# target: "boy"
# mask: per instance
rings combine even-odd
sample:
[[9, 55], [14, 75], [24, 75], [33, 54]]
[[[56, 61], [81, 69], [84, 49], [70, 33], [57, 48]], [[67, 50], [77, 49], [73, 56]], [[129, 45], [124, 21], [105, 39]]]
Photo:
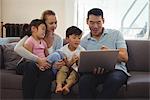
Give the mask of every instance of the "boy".
[[[65, 57], [61, 57], [65, 59], [66, 66], [62, 66], [58, 71], [56, 77], [56, 84], [57, 84], [55, 92], [58, 93], [68, 94], [70, 92], [70, 88], [77, 82], [78, 78], [78, 73], [77, 75], [78, 68], [77, 63], [78, 63], [80, 51], [84, 51], [85, 50], [84, 48], [80, 46], [80, 40], [82, 36], [82, 31], [78, 28], [76, 26], [73, 26], [69, 27], [66, 31], [66, 39], [68, 43], [69, 44], [64, 45], [59, 51], [58, 49], [58, 53], [63, 53]], [[56, 56], [56, 53], [55, 54]], [[51, 56], [52, 58], [52, 55]], [[48, 58], [49, 60], [49, 57]]]

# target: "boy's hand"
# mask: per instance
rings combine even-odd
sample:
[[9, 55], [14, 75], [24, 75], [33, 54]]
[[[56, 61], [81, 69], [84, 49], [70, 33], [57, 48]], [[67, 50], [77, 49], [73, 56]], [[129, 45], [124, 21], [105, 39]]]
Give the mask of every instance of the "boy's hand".
[[77, 62], [78, 62], [79, 58], [77, 55], [73, 55], [73, 56], [70, 62], [72, 63], [70, 64], [73, 64]]
[[66, 65], [66, 64], [64, 60], [60, 60], [60, 61], [54, 63], [54, 66], [57, 68], [55, 69], [60, 69], [61, 67]]

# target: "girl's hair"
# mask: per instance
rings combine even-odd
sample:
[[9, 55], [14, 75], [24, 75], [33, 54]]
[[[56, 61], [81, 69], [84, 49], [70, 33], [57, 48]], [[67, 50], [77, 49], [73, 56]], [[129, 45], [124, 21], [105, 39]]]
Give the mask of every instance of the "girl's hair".
[[39, 25], [43, 24], [47, 25], [46, 24], [43, 20], [39, 19], [35, 19], [33, 20], [32, 20], [30, 24], [30, 28], [33, 26], [37, 28], [38, 28]]
[[47, 10], [43, 12], [41, 18], [41, 19], [45, 21], [47, 19], [47, 15], [54, 15], [55, 17], [55, 12], [51, 10]]
[[47, 26], [45, 22], [46, 21], [44, 21], [40, 19], [35, 19], [31, 21], [30, 24], [24, 24], [22, 28], [22, 36], [20, 36], [21, 38], [26, 35], [31, 36], [32, 35], [31, 28], [33, 26], [37, 28], [38, 30], [38, 26], [42, 24], [45, 24], [47, 30]]

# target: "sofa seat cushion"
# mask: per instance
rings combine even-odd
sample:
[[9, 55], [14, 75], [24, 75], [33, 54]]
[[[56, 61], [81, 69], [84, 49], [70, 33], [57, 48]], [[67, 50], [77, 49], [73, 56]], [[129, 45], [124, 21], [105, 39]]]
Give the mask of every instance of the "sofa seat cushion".
[[22, 83], [21, 85], [22, 81], [22, 75], [17, 75], [15, 71], [16, 70], [4, 70], [2, 69], [0, 73], [1, 79], [1, 86], [0, 84], [2, 90], [3, 89], [22, 89]]
[[150, 79], [150, 72], [129, 72], [131, 73], [131, 77], [128, 79], [127, 86], [127, 92], [126, 92], [129, 97], [136, 97], [134, 96], [144, 98], [146, 97], [149, 97], [149, 93]]

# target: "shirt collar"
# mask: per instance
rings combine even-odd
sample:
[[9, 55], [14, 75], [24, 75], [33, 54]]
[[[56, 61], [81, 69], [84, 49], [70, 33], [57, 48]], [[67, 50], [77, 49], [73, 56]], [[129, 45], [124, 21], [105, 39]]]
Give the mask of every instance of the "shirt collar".
[[[87, 35], [87, 39], [90, 40], [95, 40], [91, 35], [91, 33], [90, 33]], [[103, 36], [109, 33], [108, 30], [104, 28], [102, 35]]]

